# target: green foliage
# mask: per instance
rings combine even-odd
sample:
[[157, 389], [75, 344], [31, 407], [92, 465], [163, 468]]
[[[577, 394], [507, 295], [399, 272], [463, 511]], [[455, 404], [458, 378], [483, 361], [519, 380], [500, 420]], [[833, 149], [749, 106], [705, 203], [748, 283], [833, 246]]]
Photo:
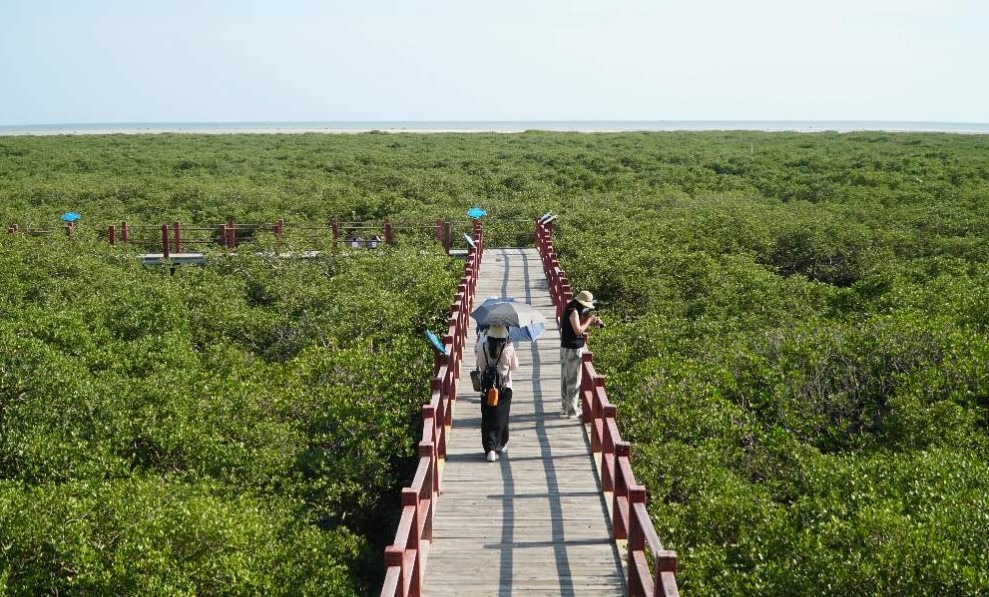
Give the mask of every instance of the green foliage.
[[[127, 594], [371, 594], [380, 579], [380, 546], [391, 539], [400, 485], [411, 475], [419, 405], [427, 399], [429, 356], [419, 337], [423, 328], [440, 329], [460, 271], [421, 233], [398, 232], [396, 248], [286, 261], [244, 250], [230, 260], [209, 248], [210, 268], [142, 268], [129, 247], [108, 248], [97, 236], [111, 222], [135, 223], [312, 222], [340, 219], [454, 220], [453, 243], [461, 247], [467, 207], [485, 207], [487, 247], [530, 244], [533, 218], [551, 210], [559, 214], [555, 242], [574, 285], [601, 297], [607, 326], [590, 343], [617, 405], [623, 433], [635, 443], [633, 465], [652, 495], [649, 506], [664, 542], [680, 553], [680, 587], [692, 594], [986, 594], [989, 546], [989, 266], [989, 137], [973, 135], [714, 132], [704, 133], [344, 135], [127, 135], [0, 138], [0, 221], [49, 228], [65, 210], [85, 216], [73, 238], [0, 237], [0, 592]], [[281, 248], [262, 233], [250, 247], [263, 251], [326, 248], [325, 241], [291, 234]]]
[[388, 249], [299, 260], [242, 255], [205, 268], [146, 268], [130, 253], [90, 239], [35, 239], [6, 236], [0, 240], [0, 278], [10, 291], [0, 298], [0, 455], [0, 574], [6, 594], [69, 593], [104, 594], [279, 594], [350, 595], [369, 593], [380, 578], [380, 546], [395, 527], [398, 491], [414, 463], [419, 406], [427, 400], [432, 358], [420, 332], [444, 320], [462, 266], [433, 249]]

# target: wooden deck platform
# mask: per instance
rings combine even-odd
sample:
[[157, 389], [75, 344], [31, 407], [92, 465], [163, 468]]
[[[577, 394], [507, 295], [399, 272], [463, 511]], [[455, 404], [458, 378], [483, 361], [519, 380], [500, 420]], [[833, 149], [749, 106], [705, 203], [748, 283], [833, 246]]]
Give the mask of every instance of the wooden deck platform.
[[561, 417], [559, 336], [554, 309], [536, 249], [487, 249], [484, 253], [475, 301], [479, 302], [490, 296], [511, 296], [536, 306], [547, 318], [547, 331], [535, 342], [517, 344], [521, 368], [515, 373], [508, 452], [495, 463], [485, 462], [480, 439], [480, 398], [471, 390], [469, 372], [475, 363], [473, 320], [463, 361], [453, 431], [450, 438], [425, 575], [424, 596], [492, 597], [575, 596], [603, 597], [625, 595], [622, 555], [612, 541], [608, 508], [600, 492], [597, 470], [590, 452], [588, 435], [578, 421]]

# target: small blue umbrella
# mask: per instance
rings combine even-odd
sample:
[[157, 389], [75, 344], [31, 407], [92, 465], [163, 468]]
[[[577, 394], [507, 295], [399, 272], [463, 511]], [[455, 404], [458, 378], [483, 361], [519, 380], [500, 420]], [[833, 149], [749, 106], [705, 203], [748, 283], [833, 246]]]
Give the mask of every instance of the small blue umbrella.
[[426, 333], [425, 333], [432, 346], [435, 350], [441, 354], [447, 354], [447, 349], [437, 336], [431, 331], [427, 329]]
[[473, 207], [467, 211], [467, 216], [472, 219], [478, 219], [487, 214], [486, 210], [478, 207]]
[[66, 222], [72, 223], [82, 218], [80, 214], [73, 212], [68, 212], [63, 214], [60, 219]]

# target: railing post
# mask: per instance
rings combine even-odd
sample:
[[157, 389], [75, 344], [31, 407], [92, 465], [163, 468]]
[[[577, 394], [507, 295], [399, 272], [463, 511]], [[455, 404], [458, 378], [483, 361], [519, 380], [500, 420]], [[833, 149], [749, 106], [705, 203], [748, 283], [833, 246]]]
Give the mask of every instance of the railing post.
[[[593, 363], [593, 353], [586, 350], [581, 353], [581, 372], [579, 394], [580, 406], [582, 414], [580, 423], [585, 424], [592, 419], [592, 414], [591, 404], [593, 401], [594, 381], [588, 373], [588, 364]], [[592, 398], [588, 401], [587, 394], [591, 394]]]
[[172, 225], [173, 229], [174, 245], [174, 249], [175, 253], [182, 253], [181, 242], [181, 226], [180, 222], [176, 221]]
[[162, 247], [163, 259], [169, 259], [169, 233], [167, 224], [163, 224], [161, 227], [162, 243]]
[[403, 591], [405, 578], [404, 561], [404, 550], [394, 545], [385, 546], [385, 564], [386, 568], [397, 567], [399, 571], [397, 587], [400, 595]]
[[231, 219], [228, 224], [229, 240], [229, 248], [233, 249], [237, 249], [236, 225], [235, 221]]
[[627, 500], [629, 496], [628, 480], [624, 478], [622, 471], [621, 462], [622, 458], [629, 458], [631, 454], [629, 442], [618, 442], [615, 447], [615, 467], [613, 501], [613, 540], [621, 540], [628, 539], [628, 533], [627, 520], [623, 518], [621, 505], [622, 499]]
[[333, 217], [330, 222], [330, 226], [332, 231], [333, 248], [336, 249], [339, 238], [339, 221], [337, 217]]
[[389, 219], [385, 219], [384, 224], [384, 240], [385, 244], [389, 246], [393, 244], [393, 226]]
[[[645, 533], [635, 513], [637, 504], [646, 505], [646, 492], [644, 487], [640, 486], [629, 487], [629, 498], [628, 502], [629, 512], [629, 527], [627, 551], [627, 569], [628, 573], [627, 582], [630, 597], [645, 597], [646, 593], [643, 583], [643, 576], [649, 574], [648, 568], [640, 569], [639, 562], [644, 562], [645, 542]], [[638, 552], [642, 552], [643, 557], [638, 559], [634, 556]]]
[[641, 551], [645, 549], [645, 536], [644, 531], [641, 525], [634, 522], [638, 519], [633, 512], [637, 504], [646, 504], [646, 490], [644, 486], [637, 485], [629, 488], [629, 529], [628, 546], [630, 551]]
[[430, 462], [430, 471], [425, 480], [423, 490], [425, 493], [428, 504], [428, 510], [422, 524], [423, 527], [422, 538], [428, 541], [432, 541], [432, 533], [435, 503], [435, 498], [437, 494], [436, 483], [438, 477], [436, 476], [438, 467], [436, 463], [435, 444], [431, 442], [420, 442], [418, 448], [418, 452], [420, 459], [420, 463], [422, 458], [428, 458]]
[[121, 221], [121, 242], [125, 243], [129, 242], [130, 238], [129, 231], [126, 221]]
[[450, 255], [451, 245], [451, 223], [445, 220], [443, 230], [443, 243], [446, 254]]
[[[428, 426], [431, 430], [432, 436], [432, 441], [428, 444], [430, 452], [429, 455], [431, 459], [430, 474], [430, 488], [434, 496], [439, 493], [438, 456], [439, 432], [436, 420], [436, 406], [429, 404], [422, 405], [422, 415], [424, 426]], [[420, 458], [423, 457], [423, 447], [420, 443], [419, 454]]]
[[656, 572], [655, 578], [654, 593], [655, 597], [675, 597], [679, 595], [676, 579], [677, 567], [677, 555], [675, 551], [668, 550], [664, 550], [654, 555], [655, 568]]
[[450, 357], [446, 354], [441, 354], [434, 350], [434, 370], [438, 371], [445, 366], [449, 366]]
[[444, 426], [443, 435], [443, 440], [440, 444], [440, 455], [445, 458], [446, 456], [446, 438], [445, 427], [452, 427], [452, 401], [448, 395], [444, 392], [445, 375], [441, 376], [437, 375], [431, 379], [431, 391], [439, 393], [439, 401], [442, 411], [443, 419], [441, 424]]
[[109, 243], [112, 247], [116, 245], [116, 227], [113, 225], [108, 225], [108, 235]]
[[614, 492], [615, 486], [615, 468], [617, 461], [616, 451], [614, 443], [614, 438], [610, 437], [611, 422], [616, 418], [617, 412], [617, 406], [609, 404], [605, 406], [603, 410], [602, 433], [603, 437], [592, 438], [592, 448], [596, 438], [601, 455], [601, 479], [602, 491], [607, 492]]
[[420, 597], [422, 584], [422, 556], [419, 526], [420, 528], [419, 501], [418, 493], [414, 488], [408, 487], [402, 489], [402, 508], [413, 507], [413, 514], [411, 530], [406, 549], [412, 549], [414, 552], [413, 564], [411, 574], [411, 584], [409, 594], [410, 597]]

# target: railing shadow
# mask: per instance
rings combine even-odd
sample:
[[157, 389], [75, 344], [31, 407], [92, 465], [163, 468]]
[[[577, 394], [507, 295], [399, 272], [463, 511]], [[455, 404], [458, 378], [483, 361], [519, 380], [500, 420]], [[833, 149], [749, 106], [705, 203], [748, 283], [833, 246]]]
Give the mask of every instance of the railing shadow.
[[[583, 425], [590, 425], [590, 447], [596, 461], [600, 458], [599, 470], [602, 493], [612, 495], [612, 536], [615, 541], [627, 541], [626, 579], [629, 597], [670, 597], [679, 595], [676, 577], [677, 553], [664, 549], [646, 508], [646, 488], [636, 482], [630, 463], [631, 445], [622, 439], [616, 423], [617, 407], [609, 402], [605, 388], [605, 378], [595, 372], [592, 352], [585, 352], [582, 356], [581, 394]], [[536, 220], [536, 241], [551, 295], [556, 308], [556, 320], [559, 325], [565, 307], [573, 298], [572, 289], [552, 245], [552, 218], [548, 221]]]
[[439, 461], [446, 458], [447, 433], [453, 423], [452, 413], [457, 394], [460, 365], [463, 355], [471, 308], [475, 293], [484, 243], [482, 224], [478, 222], [473, 226], [474, 245], [468, 249], [466, 266], [451, 309], [447, 331], [442, 340], [445, 353], [436, 355], [431, 386], [432, 392], [430, 402], [422, 407], [422, 438], [418, 445], [419, 463], [411, 486], [402, 490], [402, 511], [394, 543], [385, 548], [385, 576], [381, 591], [381, 597], [420, 597], [422, 593], [423, 573], [431, 541], [436, 498], [441, 488], [441, 481]]

